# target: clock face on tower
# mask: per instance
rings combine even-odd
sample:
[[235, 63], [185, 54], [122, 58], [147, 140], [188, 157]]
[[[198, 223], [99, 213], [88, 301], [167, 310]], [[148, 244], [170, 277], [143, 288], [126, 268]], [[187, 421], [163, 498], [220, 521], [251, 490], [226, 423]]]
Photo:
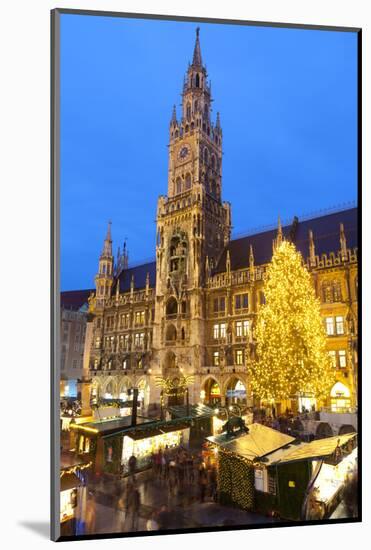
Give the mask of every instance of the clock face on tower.
[[186, 144], [182, 146], [181, 147], [178, 152], [178, 159], [182, 161], [186, 160], [189, 157], [190, 153], [190, 149], [189, 145]]

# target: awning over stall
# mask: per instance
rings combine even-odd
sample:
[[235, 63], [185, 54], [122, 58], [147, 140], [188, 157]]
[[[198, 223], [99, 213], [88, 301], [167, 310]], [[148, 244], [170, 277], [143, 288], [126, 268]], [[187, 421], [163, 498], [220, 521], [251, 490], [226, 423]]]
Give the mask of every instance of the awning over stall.
[[206, 438], [210, 443], [246, 459], [252, 462], [274, 451], [292, 443], [296, 439], [292, 437], [258, 423], [248, 425], [249, 433], [241, 435], [231, 436], [223, 434]]
[[309, 443], [303, 443], [299, 446], [290, 450], [275, 462], [286, 463], [301, 460], [320, 459], [330, 457], [334, 454], [337, 447], [343, 448], [349, 441], [356, 439], [357, 434], [355, 433], [336, 436], [313, 441]]

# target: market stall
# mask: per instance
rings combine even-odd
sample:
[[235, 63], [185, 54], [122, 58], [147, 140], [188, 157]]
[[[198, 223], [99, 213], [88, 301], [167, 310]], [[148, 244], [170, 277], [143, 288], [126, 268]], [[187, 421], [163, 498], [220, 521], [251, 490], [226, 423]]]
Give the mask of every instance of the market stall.
[[218, 494], [219, 500], [222, 504], [235, 505], [244, 509], [251, 510], [255, 509], [255, 490], [256, 486], [260, 487], [262, 479], [262, 468], [261, 470], [258, 460], [271, 452], [284, 447], [295, 440], [292, 437], [257, 423], [248, 426], [249, 433], [230, 436], [225, 433], [207, 438], [209, 449], [213, 450], [218, 467]]
[[162, 422], [161, 426], [151, 426], [151, 429], [139, 430], [123, 436], [122, 455], [121, 462], [123, 474], [129, 473], [129, 460], [134, 455], [136, 459], [136, 466], [137, 470], [142, 470], [151, 465], [152, 455], [160, 450], [173, 449], [180, 447], [188, 447], [190, 428], [188, 424], [174, 424], [171, 422], [167, 425]]

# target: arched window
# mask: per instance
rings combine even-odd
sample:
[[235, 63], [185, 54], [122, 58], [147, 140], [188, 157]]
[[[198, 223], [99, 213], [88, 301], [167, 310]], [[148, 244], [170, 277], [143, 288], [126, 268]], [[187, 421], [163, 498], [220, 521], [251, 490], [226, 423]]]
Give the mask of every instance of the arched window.
[[195, 81], [195, 85], [198, 89], [200, 86], [200, 78], [198, 72], [196, 75]]
[[209, 156], [208, 150], [206, 147], [204, 150], [204, 163], [207, 164], [208, 164]]
[[195, 100], [194, 106], [194, 110], [195, 112], [198, 111], [199, 105], [199, 104], [198, 100]]
[[332, 389], [330, 394], [331, 400], [331, 408], [332, 412], [348, 412], [350, 405], [350, 391], [345, 385], [340, 382], [336, 382]]
[[177, 314], [177, 301], [174, 297], [170, 297], [166, 305], [166, 315], [170, 315], [172, 316]]
[[185, 182], [185, 186], [186, 190], [190, 189], [191, 187], [191, 176], [188, 172], [188, 174], [186, 174]]
[[186, 108], [186, 116], [187, 120], [190, 120], [191, 116], [191, 105], [188, 101]]
[[182, 182], [181, 178], [177, 178], [176, 183], [176, 192], [177, 194], [181, 193], [182, 189]]
[[211, 160], [211, 166], [214, 171], [215, 168], [215, 157], [216, 156], [212, 155]]
[[215, 180], [212, 180], [211, 187], [212, 185], [212, 189], [211, 189], [213, 197], [214, 196], [216, 196], [216, 184]]
[[177, 332], [175, 326], [172, 324], [168, 326], [166, 332], [166, 340], [167, 342], [171, 341], [175, 341], [177, 338]]
[[186, 133], [189, 131], [189, 127], [188, 123], [185, 127], [185, 131]]
[[341, 285], [339, 281], [325, 281], [322, 285], [322, 298], [324, 303], [341, 302], [342, 300]]

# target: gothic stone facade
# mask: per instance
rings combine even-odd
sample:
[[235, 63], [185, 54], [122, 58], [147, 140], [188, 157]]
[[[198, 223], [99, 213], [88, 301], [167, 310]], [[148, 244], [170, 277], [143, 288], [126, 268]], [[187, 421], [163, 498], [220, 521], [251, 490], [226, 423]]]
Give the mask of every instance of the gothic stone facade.
[[[93, 391], [97, 396], [117, 398], [128, 395], [133, 387], [138, 387], [143, 407], [160, 403], [159, 377], [173, 380], [175, 387], [182, 376], [192, 376], [194, 381], [189, 384], [189, 402], [225, 403], [226, 399], [252, 403], [246, 366], [254, 359], [254, 326], [257, 313], [264, 300], [264, 281], [267, 266], [271, 258], [276, 231], [267, 231], [231, 241], [231, 204], [222, 201], [222, 131], [218, 112], [214, 124], [211, 118], [211, 90], [201, 56], [198, 32], [192, 62], [188, 67], [182, 95], [182, 113], [178, 121], [175, 106], [170, 123], [168, 194], [158, 198], [157, 214], [156, 261], [129, 269], [126, 251], [114, 261], [110, 225], [100, 258], [95, 291], [89, 299], [91, 319], [88, 323], [92, 344], [88, 361]], [[328, 348], [333, 360], [338, 382], [326, 404], [336, 410], [356, 406], [357, 361], [357, 209], [350, 209], [305, 221], [293, 220], [292, 225], [278, 229], [284, 236], [293, 241], [302, 254], [321, 302], [324, 321], [328, 335]], [[164, 401], [181, 402], [185, 395], [178, 393]]]

